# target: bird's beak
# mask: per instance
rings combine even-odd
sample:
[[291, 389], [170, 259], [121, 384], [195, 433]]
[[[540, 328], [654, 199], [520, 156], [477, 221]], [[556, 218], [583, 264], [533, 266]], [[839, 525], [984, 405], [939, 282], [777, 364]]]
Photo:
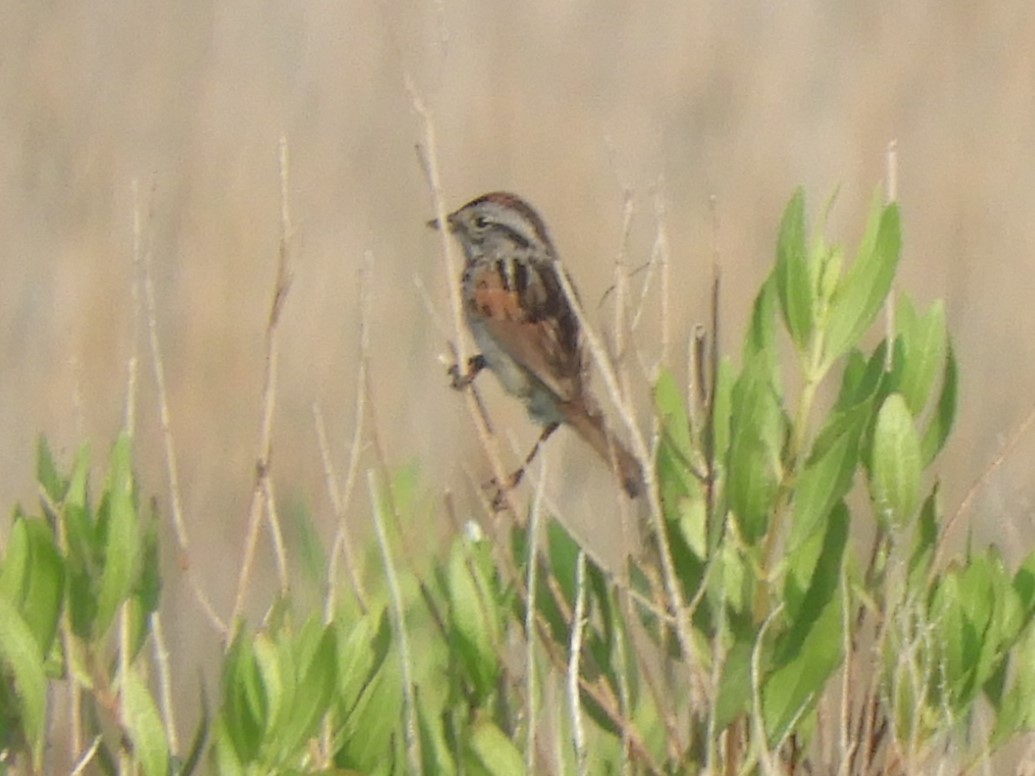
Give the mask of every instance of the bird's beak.
[[[450, 232], [454, 232], [456, 229], [456, 223], [454, 220], [452, 215], [448, 215], [447, 220], [448, 228]], [[432, 229], [438, 230], [440, 226], [438, 219], [431, 219], [426, 224], [426, 226]]]

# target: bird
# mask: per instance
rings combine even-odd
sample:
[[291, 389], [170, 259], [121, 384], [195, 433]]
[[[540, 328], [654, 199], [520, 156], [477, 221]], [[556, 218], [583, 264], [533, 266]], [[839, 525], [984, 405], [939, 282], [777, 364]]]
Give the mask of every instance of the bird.
[[[523, 401], [531, 418], [544, 428], [521, 468], [512, 475], [507, 487], [514, 487], [542, 444], [563, 424], [573, 429], [612, 469], [630, 499], [641, 495], [645, 483], [640, 463], [611, 431], [590, 389], [590, 360], [584, 346], [580, 324], [560, 279], [563, 269], [544, 221], [532, 206], [518, 195], [497, 190], [477, 197], [447, 216], [446, 227], [461, 245], [465, 259], [461, 280], [461, 301], [465, 320], [480, 352], [469, 359], [463, 373], [459, 365], [451, 366], [453, 388], [466, 388], [484, 367], [493, 372], [507, 393]], [[427, 226], [439, 229], [439, 221], [432, 219]]]

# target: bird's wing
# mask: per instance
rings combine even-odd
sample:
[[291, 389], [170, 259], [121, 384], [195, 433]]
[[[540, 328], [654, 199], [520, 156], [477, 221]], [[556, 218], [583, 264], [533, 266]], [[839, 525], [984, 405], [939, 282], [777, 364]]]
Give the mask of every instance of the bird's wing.
[[468, 268], [472, 292], [468, 298], [467, 314], [482, 323], [504, 351], [554, 393], [561, 402], [582, 401], [584, 361], [577, 320], [556, 274], [560, 269], [554, 260], [529, 261], [501, 260]]

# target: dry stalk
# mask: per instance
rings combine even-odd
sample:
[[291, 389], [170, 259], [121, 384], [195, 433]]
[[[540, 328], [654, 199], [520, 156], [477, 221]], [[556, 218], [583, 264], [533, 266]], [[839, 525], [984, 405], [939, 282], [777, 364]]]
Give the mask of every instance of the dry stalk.
[[154, 658], [157, 669], [160, 707], [170, 752], [174, 755], [179, 755], [179, 744], [172, 693], [172, 681], [170, 668], [169, 653], [164, 634], [160, 613], [156, 611], [151, 614], [151, 631], [154, 643]]
[[411, 773], [418, 774], [422, 773], [420, 751], [420, 743], [416, 718], [417, 714], [409, 639], [406, 627], [401, 591], [383, 520], [383, 508], [379, 498], [376, 480], [373, 470], [367, 470], [368, 491], [371, 503], [373, 521], [385, 571], [390, 597], [394, 626], [398, 639], [403, 688], [405, 722], [404, 727], [407, 757]]
[[526, 712], [527, 734], [525, 746], [525, 773], [535, 773], [535, 750], [537, 727], [535, 640], [535, 608], [538, 574], [538, 547], [539, 525], [545, 488], [546, 456], [544, 452], [540, 465], [540, 476], [537, 481], [529, 522], [528, 551], [526, 584], [528, 604], [525, 609], [525, 620], [524, 625], [526, 637], [525, 669], [526, 675]]
[[585, 555], [581, 550], [576, 558], [575, 599], [575, 608], [569, 648], [569, 655], [567, 675], [567, 684], [570, 718], [577, 773], [581, 776], [587, 775], [587, 750], [579, 690], [579, 679], [581, 675], [581, 663], [582, 643], [586, 620], [586, 589], [585, 571], [586, 561]]
[[[434, 214], [437, 221], [442, 224], [446, 223], [447, 209], [437, 161], [437, 138], [432, 114], [418, 93], [411, 79], [407, 75], [405, 83], [414, 110], [420, 119], [424, 130], [424, 146], [417, 148], [432, 196]], [[456, 255], [456, 249], [447, 229], [439, 229], [442, 246], [443, 268], [446, 275], [453, 321], [453, 340], [451, 346], [456, 355], [458, 368], [464, 370], [468, 356], [458, 279], [461, 273], [461, 266]], [[509, 475], [500, 458], [495, 438], [481, 410], [477, 393], [471, 385], [463, 391], [469, 414], [475, 426], [481, 446], [498, 483], [507, 483]], [[510, 489], [504, 489], [502, 494], [506, 510], [516, 516]], [[497, 516], [494, 531], [499, 539], [500, 529]]]
[[150, 249], [145, 249], [142, 256], [144, 271], [144, 289], [150, 352], [157, 392], [159, 416], [170, 495], [171, 516], [179, 550], [179, 565], [201, 609], [215, 629], [223, 638], [227, 638], [227, 627], [216, 611], [210, 600], [193, 573], [190, 562], [190, 542], [184, 518], [175, 443], [171, 428], [171, 416], [165, 379], [164, 366], [158, 333], [156, 296], [152, 270], [152, 254]]
[[279, 355], [279, 322], [292, 280], [290, 268], [290, 242], [293, 236], [288, 197], [288, 149], [286, 139], [282, 137], [279, 147], [280, 175], [281, 234], [276, 275], [266, 331], [266, 353], [264, 369], [262, 399], [262, 415], [255, 481], [252, 491], [245, 545], [235, 599], [230, 619], [233, 624], [241, 616], [254, 562], [260, 521], [265, 511], [268, 518], [281, 593], [285, 593], [288, 587], [287, 564], [269, 469], [272, 447], [272, 427], [276, 401]]

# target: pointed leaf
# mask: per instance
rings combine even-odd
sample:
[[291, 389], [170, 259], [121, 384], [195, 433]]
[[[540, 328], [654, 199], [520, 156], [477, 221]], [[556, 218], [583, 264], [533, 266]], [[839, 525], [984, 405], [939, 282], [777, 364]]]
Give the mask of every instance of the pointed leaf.
[[893, 525], [901, 525], [915, 513], [919, 499], [921, 467], [920, 445], [912, 417], [904, 399], [900, 394], [894, 393], [886, 399], [878, 414], [873, 440], [870, 489], [872, 497], [879, 516]]
[[108, 507], [103, 569], [98, 599], [97, 624], [102, 633], [106, 630], [123, 600], [128, 597], [136, 581], [142, 557], [141, 532], [134, 502], [134, 489], [131, 462], [131, 441], [124, 433], [117, 442], [112, 457], [108, 488]]
[[33, 633], [12, 604], [5, 596], [0, 596], [0, 665], [13, 676], [16, 689], [15, 698], [20, 719], [20, 727], [27, 740], [32, 754], [33, 767], [37, 772], [41, 769], [46, 721], [46, 698], [47, 686], [43, 668], [43, 658]]
[[36, 474], [38, 482], [47, 496], [53, 504], [59, 504], [64, 498], [68, 483], [59, 473], [46, 437], [41, 434], [38, 439], [37, 446], [37, 461]]
[[890, 290], [899, 259], [901, 244], [900, 221], [898, 206], [893, 203], [881, 209], [878, 201], [874, 206], [867, 231], [857, 257], [832, 299], [826, 335], [826, 361], [828, 365], [850, 348], [855, 346], [874, 320]]
[[280, 754], [281, 758], [291, 757], [302, 749], [309, 738], [315, 736], [320, 722], [324, 716], [335, 691], [335, 665], [336, 647], [333, 627], [327, 626], [317, 644], [315, 652], [305, 661], [304, 670], [297, 683], [297, 691], [294, 695], [293, 711], [282, 724]]
[[765, 532], [769, 512], [775, 499], [782, 474], [781, 458], [785, 432], [785, 423], [774, 388], [769, 379], [768, 372], [756, 361], [746, 365], [733, 391], [732, 430], [728, 469], [728, 493], [730, 506], [739, 519], [742, 530], [749, 541], [755, 540]]
[[456, 646], [460, 651], [462, 663], [483, 698], [494, 690], [500, 668], [498, 652], [496, 646], [499, 635], [499, 623], [495, 603], [489, 593], [489, 584], [476, 563], [469, 562], [468, 549], [460, 539], [454, 545], [447, 570], [448, 594], [452, 618], [451, 622]]
[[486, 719], [475, 724], [467, 746], [468, 754], [474, 760], [470, 765], [475, 765], [491, 776], [524, 776], [525, 770], [523, 757], [507, 735], [502, 732], [497, 726]]
[[[931, 390], [938, 375], [944, 368], [948, 343], [946, 330], [944, 305], [940, 302], [935, 302], [925, 316], [918, 317], [907, 297], [903, 297], [899, 306], [900, 335], [903, 345], [900, 364], [896, 357], [896, 390], [902, 393], [913, 416], [918, 417], [927, 405]], [[908, 326], [901, 325], [903, 317], [910, 322]]]
[[148, 689], [134, 669], [124, 679], [122, 699], [123, 720], [129, 737], [132, 742], [134, 754], [147, 776], [163, 776], [169, 772], [169, 749], [160, 715]]
[[923, 435], [922, 449], [924, 466], [929, 465], [943, 448], [954, 423], [958, 398], [958, 367], [952, 347], [948, 343], [944, 367], [941, 392], [937, 406]]
[[784, 320], [792, 339], [799, 351], [804, 351], [812, 335], [816, 302], [816, 289], [807, 255], [804, 192], [799, 187], [786, 208], [780, 228], [775, 275], [778, 295]]
[[821, 433], [813, 452], [798, 479], [794, 495], [792, 527], [788, 545], [791, 551], [815, 532], [825, 530], [822, 524], [836, 504], [844, 497], [852, 485], [858, 461], [860, 440], [865, 424], [869, 418], [869, 407], [862, 406], [848, 413], [833, 416], [831, 425]]
[[849, 518], [847, 508], [841, 503], [830, 520], [824, 539], [823, 550], [819, 555], [804, 599], [784, 637], [780, 639], [775, 649], [776, 668], [765, 684], [763, 701], [766, 730], [772, 744], [781, 741], [791, 725], [816, 704], [827, 681], [840, 664], [842, 656], [843, 622], [840, 590], [843, 556], [848, 537]]

